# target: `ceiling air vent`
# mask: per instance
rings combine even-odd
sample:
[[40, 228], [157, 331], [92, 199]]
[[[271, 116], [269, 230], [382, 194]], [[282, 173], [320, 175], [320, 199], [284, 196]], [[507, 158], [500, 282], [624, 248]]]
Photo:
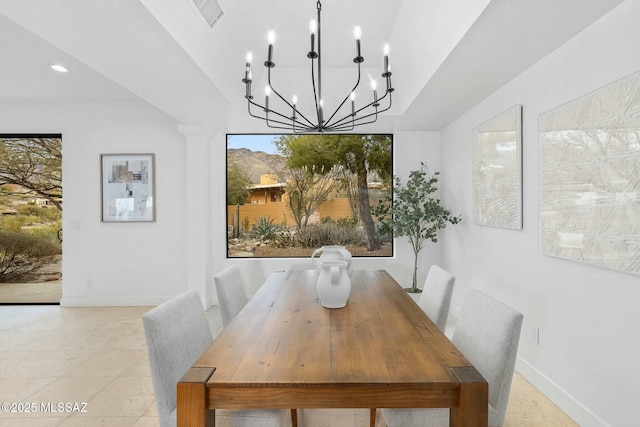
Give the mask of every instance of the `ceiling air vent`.
[[220, 6], [216, 0], [192, 0], [194, 4], [210, 28], [213, 28], [216, 22], [223, 16], [223, 12]]

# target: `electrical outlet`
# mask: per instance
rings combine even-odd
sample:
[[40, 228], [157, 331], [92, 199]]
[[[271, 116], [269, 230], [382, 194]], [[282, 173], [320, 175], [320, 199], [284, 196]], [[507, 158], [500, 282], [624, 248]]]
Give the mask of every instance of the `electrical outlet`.
[[530, 338], [532, 343], [536, 345], [538, 345], [540, 344], [539, 340], [539, 336], [540, 332], [539, 327], [535, 326], [532, 326], [530, 332]]
[[88, 289], [92, 289], [93, 287], [93, 280], [91, 279], [87, 279], [86, 282], [86, 288]]

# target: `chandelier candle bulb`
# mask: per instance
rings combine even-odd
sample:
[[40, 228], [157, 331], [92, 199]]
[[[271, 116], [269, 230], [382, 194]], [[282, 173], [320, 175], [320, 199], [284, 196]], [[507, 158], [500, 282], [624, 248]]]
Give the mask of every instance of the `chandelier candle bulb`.
[[310, 53], [314, 53], [315, 51], [315, 34], [317, 30], [317, 23], [316, 21], [312, 19], [309, 24], [310, 37], [311, 43], [311, 48]]
[[251, 67], [250, 69], [251, 62], [253, 58], [251, 52], [248, 52], [246, 55], [245, 77], [243, 80], [244, 84], [245, 82], [246, 90], [245, 96], [247, 99], [251, 99]]
[[357, 58], [361, 57], [361, 38], [362, 32], [360, 26], [356, 26], [354, 29], [354, 36], [356, 40], [357, 52]]
[[388, 57], [390, 48], [388, 44], [385, 44], [383, 49], [384, 59], [384, 69], [383, 67], [384, 73], [390, 72], [389, 63]]
[[[269, 31], [268, 36], [268, 58], [267, 63], [272, 64], [273, 49], [273, 45], [275, 41], [275, 32], [273, 31]], [[274, 65], [270, 65], [268, 66], [272, 66]]]
[[355, 92], [351, 92], [350, 96], [351, 102], [352, 116], [355, 116]]
[[292, 104], [293, 114], [292, 118], [295, 122], [296, 118], [296, 106], [298, 99], [296, 95], [293, 95], [292, 100]]
[[386, 88], [387, 92], [391, 90], [391, 67], [390, 63], [387, 67], [387, 71], [382, 75], [385, 77], [386, 81]]

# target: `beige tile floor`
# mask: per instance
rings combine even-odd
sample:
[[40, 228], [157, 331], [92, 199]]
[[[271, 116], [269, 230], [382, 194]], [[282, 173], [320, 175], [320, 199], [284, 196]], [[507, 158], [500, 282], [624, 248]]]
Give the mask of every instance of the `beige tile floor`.
[[[34, 413], [0, 413], [0, 426], [22, 426], [37, 427], [52, 426], [71, 427], [76, 426], [137, 427], [158, 426], [157, 418], [141, 320], [142, 316], [150, 307], [65, 308], [55, 306], [0, 306], [0, 402], [35, 403], [38, 411]], [[574, 422], [521, 376], [515, 374], [505, 426], [577, 426]], [[368, 427], [368, 410], [314, 410], [304, 412], [304, 425], [312, 427]], [[86, 402], [86, 412], [41, 412], [41, 405]], [[217, 334], [221, 324], [217, 306], [208, 311], [211, 329]], [[378, 427], [385, 427], [384, 422], [378, 417]]]

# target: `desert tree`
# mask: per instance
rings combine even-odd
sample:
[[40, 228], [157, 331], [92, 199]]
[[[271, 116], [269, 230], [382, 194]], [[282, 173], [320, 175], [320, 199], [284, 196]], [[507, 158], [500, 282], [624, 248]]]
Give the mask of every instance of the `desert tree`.
[[370, 172], [375, 172], [383, 179], [391, 176], [391, 137], [387, 135], [286, 135], [281, 137], [275, 142], [280, 153], [286, 157], [289, 168], [294, 169], [315, 167], [315, 171], [333, 171], [336, 166], [355, 175], [357, 192], [356, 197], [359, 219], [363, 227], [368, 251], [375, 250], [380, 247], [380, 240], [376, 232], [370, 206], [368, 176]]
[[11, 137], [9, 138], [0, 138], [0, 186], [8, 187], [11, 195], [24, 198], [40, 197], [48, 200], [61, 211], [62, 209], [61, 199], [62, 195], [62, 147], [60, 137]]

